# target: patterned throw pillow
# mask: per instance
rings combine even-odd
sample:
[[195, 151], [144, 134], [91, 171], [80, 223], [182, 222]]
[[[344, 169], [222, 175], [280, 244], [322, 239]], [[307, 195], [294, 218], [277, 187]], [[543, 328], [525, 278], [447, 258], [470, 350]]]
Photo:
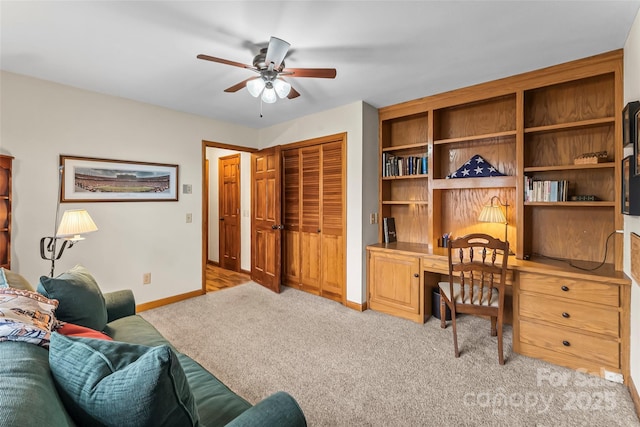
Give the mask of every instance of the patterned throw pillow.
[[54, 313], [59, 301], [47, 298], [35, 292], [10, 288], [0, 288], [0, 341], [24, 341], [48, 348], [52, 330], [57, 326], [57, 320]]

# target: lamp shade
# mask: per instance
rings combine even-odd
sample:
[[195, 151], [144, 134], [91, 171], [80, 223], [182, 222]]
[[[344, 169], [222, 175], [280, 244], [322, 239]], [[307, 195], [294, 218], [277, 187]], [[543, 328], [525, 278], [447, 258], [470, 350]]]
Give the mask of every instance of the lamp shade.
[[266, 87], [263, 92], [262, 95], [262, 100], [266, 103], [275, 103], [277, 99], [276, 93], [273, 87]]
[[86, 210], [82, 209], [76, 210], [68, 210], [64, 212], [55, 237], [60, 237], [75, 241], [84, 239], [80, 235], [92, 232], [99, 230], [96, 225]]
[[287, 82], [284, 81], [280, 79], [277, 79], [273, 81], [273, 86], [279, 98], [285, 98], [290, 93], [291, 89], [291, 85]]
[[506, 223], [507, 221], [505, 215], [500, 206], [490, 205], [485, 205], [482, 209], [480, 214], [477, 220], [481, 222], [498, 223]]
[[246, 86], [250, 94], [254, 97], [258, 97], [262, 91], [265, 87], [265, 83], [261, 76], [259, 77], [254, 79], [250, 80], [246, 83]]

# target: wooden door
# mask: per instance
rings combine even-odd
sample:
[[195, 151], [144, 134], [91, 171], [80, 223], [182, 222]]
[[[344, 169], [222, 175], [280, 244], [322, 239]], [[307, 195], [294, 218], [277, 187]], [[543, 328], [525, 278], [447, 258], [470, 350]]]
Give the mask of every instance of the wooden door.
[[283, 153], [283, 195], [284, 199], [283, 208], [284, 225], [283, 234], [283, 280], [286, 285], [299, 288], [300, 282], [300, 274], [301, 258], [299, 241], [300, 237], [300, 201], [301, 197], [300, 174], [300, 167], [299, 163], [300, 159], [299, 150], [285, 150]]
[[301, 261], [300, 280], [302, 289], [313, 293], [320, 294], [321, 284], [321, 229], [320, 225], [321, 211], [321, 188], [320, 184], [321, 162], [321, 146], [316, 146], [300, 148], [301, 181], [300, 251]]
[[240, 154], [233, 155], [219, 158], [218, 165], [219, 182], [218, 180], [219, 192], [219, 241], [220, 267], [235, 271], [240, 271], [240, 188]]
[[320, 229], [321, 265], [321, 292], [323, 296], [342, 302], [344, 298], [345, 257], [344, 248], [344, 224], [343, 219], [345, 215], [344, 200], [344, 182], [343, 145], [341, 141], [323, 144], [321, 148], [322, 159], [321, 166], [321, 174], [322, 178], [321, 187], [321, 225]]
[[252, 267], [251, 276], [254, 281], [276, 292], [280, 292], [281, 270], [281, 169], [280, 146], [262, 150], [252, 154], [251, 162], [252, 166]]

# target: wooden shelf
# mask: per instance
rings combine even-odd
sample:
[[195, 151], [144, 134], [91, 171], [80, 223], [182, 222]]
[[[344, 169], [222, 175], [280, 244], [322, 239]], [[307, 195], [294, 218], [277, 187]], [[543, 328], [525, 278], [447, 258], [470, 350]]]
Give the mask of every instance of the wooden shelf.
[[508, 131], [491, 133], [479, 135], [473, 135], [469, 136], [452, 138], [446, 139], [434, 140], [434, 145], [445, 144], [450, 144], [459, 142], [476, 141], [485, 139], [496, 138], [500, 138], [514, 136], [516, 135], [516, 131], [515, 130], [511, 131]]
[[545, 206], [570, 207], [616, 207], [616, 201], [567, 201], [565, 202], [525, 202], [524, 205], [527, 206]]
[[383, 152], [396, 151], [406, 150], [420, 148], [427, 148], [428, 144], [429, 143], [425, 141], [425, 142], [410, 144], [394, 146], [384, 147], [382, 149]]
[[428, 205], [428, 201], [416, 200], [401, 200], [403, 201], [397, 200], [390, 201], [383, 200], [382, 203], [384, 205]]
[[414, 174], [416, 175], [412, 175], [392, 176], [386, 176], [382, 178], [384, 181], [391, 180], [415, 179], [424, 179], [428, 178], [428, 174]]
[[581, 128], [611, 124], [615, 124], [615, 117], [606, 117], [604, 118], [592, 119], [573, 122], [549, 125], [526, 128], [524, 130], [525, 133], [538, 133], [555, 131], [564, 130], [577, 129]]
[[445, 179], [433, 179], [433, 189], [458, 189], [481, 188], [516, 188], [516, 176], [499, 176], [497, 177], [469, 178]]
[[612, 168], [616, 167], [616, 162], [605, 162], [607, 163], [589, 164], [568, 165], [552, 166], [530, 167], [524, 167], [524, 173], [531, 172], [562, 171], [569, 170], [595, 169]]

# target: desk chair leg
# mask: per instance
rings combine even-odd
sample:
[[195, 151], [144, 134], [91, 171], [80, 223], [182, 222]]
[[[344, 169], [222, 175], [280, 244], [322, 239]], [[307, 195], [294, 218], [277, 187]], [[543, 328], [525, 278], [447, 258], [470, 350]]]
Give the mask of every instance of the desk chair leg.
[[498, 345], [499, 359], [499, 363], [500, 365], [504, 365], [503, 345], [503, 323], [501, 320], [498, 324], [498, 328], [497, 332], [498, 338]]
[[441, 328], [445, 329], [446, 327], [446, 305], [444, 297], [441, 292], [440, 297], [440, 310]]
[[497, 318], [495, 317], [491, 317], [491, 336], [495, 336], [497, 335], [496, 326], [497, 321], [496, 323]]
[[452, 318], [453, 337], [454, 343], [454, 347], [455, 357], [458, 358], [460, 357], [459, 349], [458, 348], [457, 335], [456, 314], [454, 310], [452, 310], [451, 318]]

